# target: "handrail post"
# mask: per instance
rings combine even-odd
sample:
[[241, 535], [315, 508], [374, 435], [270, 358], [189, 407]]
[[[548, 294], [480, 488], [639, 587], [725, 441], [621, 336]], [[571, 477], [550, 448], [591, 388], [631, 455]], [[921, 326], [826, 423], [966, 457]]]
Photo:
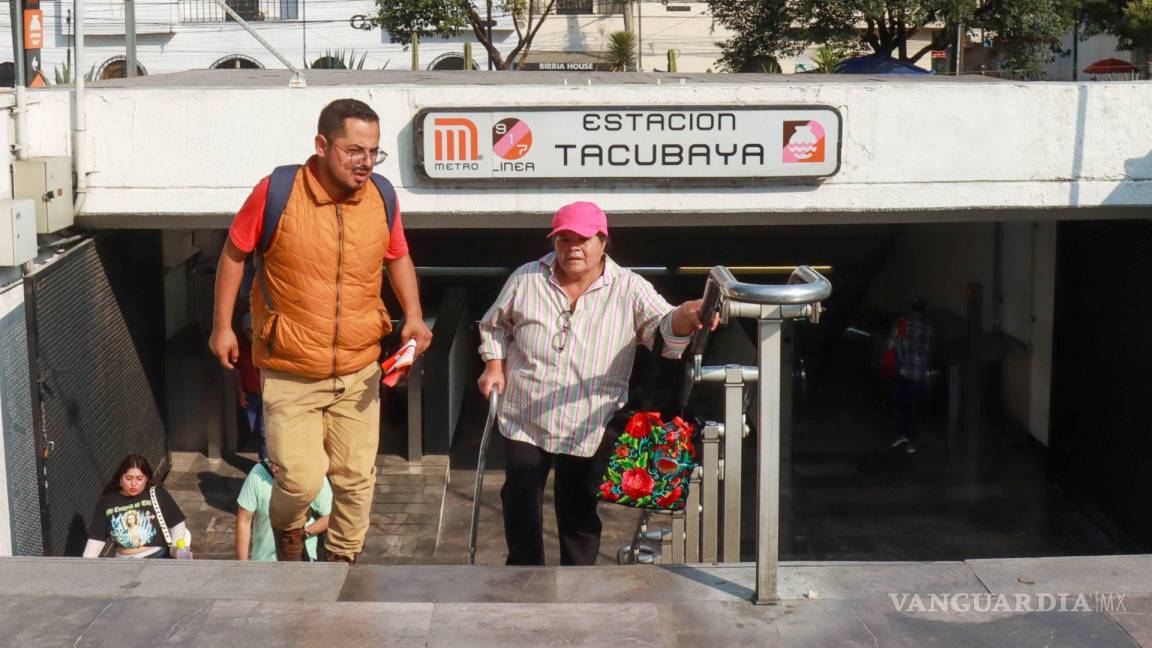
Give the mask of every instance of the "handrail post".
[[[752, 601], [757, 604], [773, 604], [778, 602], [777, 586], [778, 578], [781, 418], [781, 380], [791, 378], [781, 376], [783, 325], [786, 319], [805, 318], [817, 323], [821, 312], [820, 302], [830, 296], [832, 287], [828, 280], [809, 267], [798, 267], [786, 285], [761, 285], [738, 282], [726, 267], [718, 266], [711, 269], [705, 295], [720, 293], [719, 311], [724, 321], [737, 317], [758, 319], [758, 364], [756, 368], [724, 367], [724, 383], [758, 381], [757, 428], [756, 590]], [[701, 367], [699, 363], [706, 337], [692, 347], [693, 382], [718, 381], [720, 367]], [[732, 429], [732, 420], [726, 420], [726, 448], [731, 447], [732, 437], [738, 440], [742, 435], [742, 429]], [[729, 520], [725, 517], [725, 560], [731, 558], [728, 538], [739, 534], [739, 525], [733, 530], [728, 528]], [[708, 470], [708, 446], [705, 442], [705, 484]], [[708, 536], [706, 532], [704, 540], [704, 560], [708, 559]], [[725, 484], [725, 503], [727, 508], [729, 489]], [[748, 374], [737, 377], [737, 371]]]
[[702, 529], [701, 560], [706, 563], [718, 562], [719, 516], [719, 449], [724, 433], [724, 425], [714, 422], [707, 422], [703, 428], [702, 448], [701, 509], [700, 517]]
[[775, 604], [777, 600], [777, 574], [779, 550], [780, 447], [780, 390], [778, 382], [780, 376], [782, 320], [761, 319], [758, 326], [758, 362], [760, 377], [757, 419], [759, 436], [757, 464], [757, 497], [756, 604]]
[[739, 365], [729, 365], [725, 367], [724, 393], [725, 429], [723, 463], [723, 529], [722, 562], [740, 562], [741, 521], [743, 418], [743, 398], [745, 386], [743, 367]]

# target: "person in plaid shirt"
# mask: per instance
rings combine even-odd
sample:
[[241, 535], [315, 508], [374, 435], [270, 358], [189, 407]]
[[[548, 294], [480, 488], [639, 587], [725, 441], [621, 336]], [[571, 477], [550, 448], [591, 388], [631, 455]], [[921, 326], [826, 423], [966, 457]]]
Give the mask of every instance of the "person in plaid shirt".
[[903, 445], [908, 455], [916, 452], [914, 441], [918, 436], [921, 423], [924, 396], [935, 336], [934, 328], [924, 315], [926, 304], [923, 299], [913, 298], [910, 313], [897, 319], [893, 325], [888, 339], [887, 348], [895, 348], [897, 357], [897, 374], [891, 389], [891, 402], [897, 425], [898, 438], [891, 444], [894, 448]]

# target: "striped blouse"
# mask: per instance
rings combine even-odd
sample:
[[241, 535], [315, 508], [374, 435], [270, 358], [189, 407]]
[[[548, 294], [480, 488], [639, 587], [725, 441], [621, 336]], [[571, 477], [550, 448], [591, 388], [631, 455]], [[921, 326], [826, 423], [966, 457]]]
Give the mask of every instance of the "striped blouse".
[[664, 338], [664, 357], [679, 358], [690, 338], [671, 335], [671, 306], [643, 277], [622, 268], [606, 256], [604, 272], [578, 300], [574, 309], [568, 312], [568, 298], [553, 275], [554, 252], [518, 268], [507, 281], [497, 299], [480, 322], [480, 354], [484, 360], [505, 359], [505, 387], [498, 417], [501, 434], [513, 440], [530, 443], [548, 452], [586, 457], [592, 456], [603, 438], [605, 424], [626, 402], [637, 342], [651, 349], [658, 326]]

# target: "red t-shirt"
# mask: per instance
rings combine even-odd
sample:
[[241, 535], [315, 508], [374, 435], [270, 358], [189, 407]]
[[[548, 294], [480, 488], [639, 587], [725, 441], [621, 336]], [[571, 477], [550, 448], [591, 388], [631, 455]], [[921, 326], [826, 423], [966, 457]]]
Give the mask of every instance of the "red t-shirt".
[[252, 354], [252, 346], [245, 335], [238, 335], [239, 354], [236, 369], [239, 375], [242, 390], [247, 394], [258, 394], [262, 393], [260, 371], [254, 364]]
[[[235, 217], [229, 231], [229, 236], [233, 244], [242, 252], [249, 253], [255, 249], [261, 238], [263, 223], [263, 214], [270, 182], [270, 177], [265, 177], [255, 187]], [[390, 234], [389, 245], [385, 256], [386, 260], [393, 260], [406, 256], [409, 252], [402, 223], [401, 210], [397, 199], [396, 213]]]

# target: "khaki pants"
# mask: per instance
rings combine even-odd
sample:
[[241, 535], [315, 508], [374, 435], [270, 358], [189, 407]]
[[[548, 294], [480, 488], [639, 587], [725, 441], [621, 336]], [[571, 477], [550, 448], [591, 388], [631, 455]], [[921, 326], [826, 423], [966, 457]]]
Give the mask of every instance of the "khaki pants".
[[324, 476], [328, 477], [333, 493], [333, 503], [326, 543], [328, 553], [349, 556], [360, 552], [367, 532], [374, 489], [380, 424], [380, 366], [372, 363], [354, 374], [318, 380], [270, 370], [262, 370], [264, 413], [269, 455], [280, 467], [271, 498], [269, 514], [272, 527], [278, 530], [294, 530], [305, 526], [309, 505], [321, 492]]

